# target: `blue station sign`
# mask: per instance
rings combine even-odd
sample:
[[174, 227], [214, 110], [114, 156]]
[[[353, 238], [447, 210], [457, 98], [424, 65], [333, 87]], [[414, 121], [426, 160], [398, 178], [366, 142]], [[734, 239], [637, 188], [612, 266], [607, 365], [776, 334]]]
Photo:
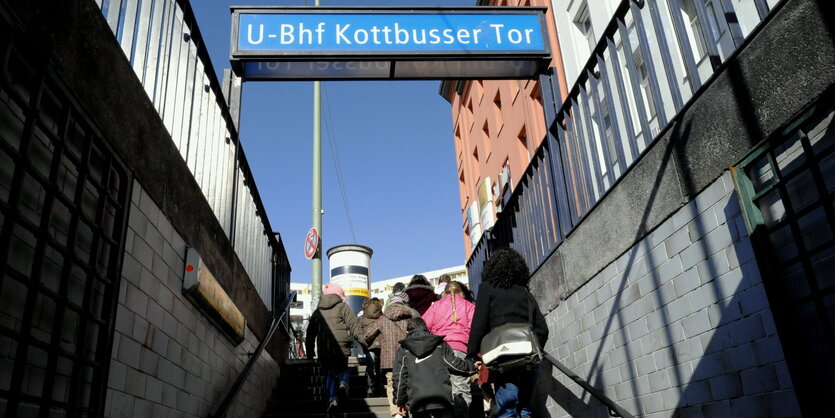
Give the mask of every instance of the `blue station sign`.
[[401, 79], [532, 78], [550, 62], [550, 50], [544, 23], [545, 8], [529, 7], [409, 8], [366, 9], [353, 7], [327, 8], [273, 8], [233, 7], [231, 58], [233, 67], [244, 80], [301, 79]]

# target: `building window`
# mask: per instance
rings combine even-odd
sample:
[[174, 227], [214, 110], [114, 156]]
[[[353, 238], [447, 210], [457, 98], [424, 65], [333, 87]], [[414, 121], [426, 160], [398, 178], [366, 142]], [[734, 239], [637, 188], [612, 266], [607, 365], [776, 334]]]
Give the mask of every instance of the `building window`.
[[501, 99], [499, 92], [497, 92], [495, 96], [493, 101], [494, 105], [494, 113], [497, 120], [501, 119], [501, 112], [502, 108]]
[[587, 4], [584, 2], [580, 7], [574, 22], [582, 36], [585, 38], [590, 52], [594, 51], [596, 43], [596, 39], [593, 32], [592, 22]]
[[526, 161], [530, 161], [530, 154], [528, 148], [527, 138], [526, 127], [523, 126], [517, 136], [520, 146], [527, 157]]
[[502, 107], [502, 101], [500, 93], [499, 94], [498, 90], [493, 100], [494, 137], [497, 137], [503, 126]]
[[483, 231], [489, 231], [494, 226], [493, 201], [491, 181], [490, 177], [486, 177], [484, 181], [480, 184], [477, 192], [478, 198], [479, 218]]
[[489, 130], [489, 126], [487, 121], [485, 120], [484, 124], [482, 128], [482, 136], [483, 146], [487, 155], [488, 160], [491, 152], [491, 147]]
[[695, 1], [704, 1], [702, 0], [682, 0], [681, 4], [682, 14], [686, 25], [686, 29], [690, 44], [693, 46], [693, 52], [696, 62], [700, 61], [707, 55], [707, 49], [702, 28], [702, 23], [696, 10]]
[[[649, 77], [649, 70], [646, 62], [643, 57], [636, 33], [636, 29], [634, 23], [630, 25], [628, 30], [631, 43], [633, 59], [635, 66], [635, 74], [638, 78], [641, 88], [641, 94], [647, 116], [650, 121], [655, 118], [656, 114], [656, 104], [655, 104]], [[627, 68], [626, 73], [632, 75], [632, 70]]]
[[471, 132], [474, 124], [474, 108], [472, 100], [472, 96], [467, 105], [467, 117], [470, 123], [469, 130], [467, 130]]
[[718, 40], [723, 36], [723, 30], [719, 26], [715, 8], [712, 0], [708, 0], [706, 3], [707, 15], [708, 13], [709, 26], [711, 30], [713, 35], [713, 39]]
[[480, 221], [478, 202], [473, 202], [468, 206], [467, 215], [467, 227], [465, 232], [470, 236], [471, 248], [474, 248], [478, 243], [482, 235], [482, 227]]

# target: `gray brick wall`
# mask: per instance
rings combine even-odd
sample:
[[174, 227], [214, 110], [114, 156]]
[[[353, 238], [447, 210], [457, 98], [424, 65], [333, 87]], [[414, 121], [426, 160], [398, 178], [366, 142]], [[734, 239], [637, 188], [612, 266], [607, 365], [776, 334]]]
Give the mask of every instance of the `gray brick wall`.
[[[730, 178], [726, 173], [608, 266], [547, 315], [551, 336], [544, 349], [634, 415], [654, 417], [685, 416], [796, 416], [800, 413], [758, 269]], [[545, 361], [534, 403], [541, 413], [554, 417], [607, 415], [605, 407]]]
[[[216, 407], [258, 343], [251, 331], [247, 329], [245, 341], [236, 347], [182, 295], [182, 276], [186, 244], [141, 186], [135, 182], [132, 199], [109, 380], [106, 411], [108, 417], [206, 417]], [[279, 372], [279, 365], [265, 350], [230, 410], [230, 417], [261, 416]]]

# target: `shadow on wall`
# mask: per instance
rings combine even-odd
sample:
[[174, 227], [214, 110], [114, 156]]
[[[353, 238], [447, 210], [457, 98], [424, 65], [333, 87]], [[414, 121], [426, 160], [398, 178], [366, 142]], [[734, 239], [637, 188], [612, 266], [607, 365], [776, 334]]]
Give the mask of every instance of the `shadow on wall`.
[[[691, 120], [681, 126], [672, 126], [669, 144], [658, 140], [656, 146], [666, 146], [634, 239], [640, 242], [627, 251], [627, 260], [611, 283], [613, 295], [607, 318], [592, 329], [596, 344], [587, 335], [585, 343], [567, 344], [569, 350], [550, 344], [550, 352], [574, 361], [568, 366], [636, 416], [665, 411], [671, 415], [732, 416], [799, 415], [799, 409], [751, 244], [743, 225], [736, 195], [732, 194], [721, 209], [727, 223], [718, 226], [717, 216], [703, 215], [697, 181], [690, 167], [699, 167], [703, 156], [692, 152], [695, 143], [711, 143], [710, 129], [699, 125], [696, 136], [691, 137]], [[695, 219], [672, 233], [690, 235], [678, 260], [679, 271], [669, 272], [668, 262], [675, 258], [668, 242], [656, 248], [647, 230], [648, 220], [657, 189], [668, 165], [677, 169], [683, 195], [697, 197], [677, 212], [692, 211]], [[554, 369], [540, 377], [544, 394], [537, 399], [534, 407], [543, 412], [550, 407], [572, 416], [607, 416], [606, 407]], [[760, 122], [753, 110], [757, 107], [740, 61], [736, 59], [730, 62], [725, 72], [736, 114], [727, 116], [741, 120], [739, 144], [753, 145], [766, 137]], [[716, 111], [706, 110], [703, 116], [693, 111], [693, 118], [708, 118]], [[708, 155], [706, 165], [723, 158]], [[606, 306], [607, 301], [597, 300], [597, 308]], [[720, 153], [725, 144], [718, 144], [714, 152]], [[585, 345], [595, 348], [593, 353], [586, 353]], [[573, 318], [578, 323], [586, 318]]]
[[[723, 416], [740, 411], [797, 411], [796, 402], [749, 238], [746, 234], [735, 193], [716, 202], [696, 198], [678, 211], [690, 213], [693, 220], [671, 235], [683, 234], [687, 245], [676, 247], [675, 240], [653, 246], [652, 233], [629, 250], [612, 285], [614, 293], [607, 317], [597, 325], [603, 327], [591, 335], [603, 335], [587, 354], [580, 343], [579, 349], [569, 353], [575, 362], [569, 365], [592, 385], [636, 415], [665, 411], [687, 414]], [[605, 406], [552, 368], [540, 376], [540, 395], [535, 407], [542, 412], [554, 405], [571, 416], [608, 416]], [[728, 221], [720, 225], [714, 210]], [[646, 236], [643, 223], [637, 236]], [[557, 351], [554, 344], [549, 352]]]
[[[770, 412], [790, 415], [799, 411], [750, 241], [745, 230], [736, 195], [732, 193], [717, 202], [698, 196], [664, 223], [675, 223], [681, 212], [692, 220], [670, 234], [684, 234], [684, 245], [677, 246], [676, 241], [653, 242], [653, 234], [647, 235], [646, 226], [656, 189], [677, 145], [689, 138], [690, 125], [675, 130], [666, 150], [641, 222], [635, 236], [644, 239], [628, 250], [625, 263], [616, 262], [622, 271], [610, 282], [614, 294], [611, 302], [597, 301], [598, 308], [609, 304], [607, 318], [591, 328], [593, 336], [603, 336], [595, 345], [590, 340], [567, 353], [576, 372], [632, 413], [640, 415], [665, 411], [688, 415], [726, 416], [735, 413], [766, 415]], [[605, 406], [554, 369], [540, 377], [541, 390], [535, 405], [541, 412], [554, 405], [571, 416], [602, 416], [608, 414]], [[680, 153], [675, 160], [685, 195], [696, 196], [696, 190], [687, 172], [686, 154]], [[583, 351], [584, 344], [593, 347], [594, 353]], [[720, 187], [726, 179], [719, 178], [713, 185]], [[720, 213], [727, 223], [717, 220]]]
[[[784, 356], [751, 242], [741, 218], [739, 203], [735, 192], [724, 209], [725, 219], [736, 219], [737, 233], [732, 246], [736, 261], [729, 257], [731, 271], [726, 272], [723, 265], [711, 262], [704, 264], [710, 279], [709, 296], [715, 303], [708, 307], [709, 328], [700, 336], [702, 353], [691, 362], [692, 373], [676, 406], [676, 413], [686, 416], [729, 416], [733, 414], [749, 416], [799, 416], [799, 408], [785, 361]], [[738, 109], [749, 109], [742, 112], [745, 132], [753, 145], [766, 137], [760, 122], [751, 110], [756, 107], [739, 60], [732, 60], [726, 70]], [[682, 184], [688, 194], [695, 189], [691, 176], [681, 176]], [[677, 152], [677, 161], [686, 166], [692, 165], [686, 152]], [[694, 222], [701, 237], [705, 232], [705, 222]], [[702, 240], [706, 251], [708, 241]]]

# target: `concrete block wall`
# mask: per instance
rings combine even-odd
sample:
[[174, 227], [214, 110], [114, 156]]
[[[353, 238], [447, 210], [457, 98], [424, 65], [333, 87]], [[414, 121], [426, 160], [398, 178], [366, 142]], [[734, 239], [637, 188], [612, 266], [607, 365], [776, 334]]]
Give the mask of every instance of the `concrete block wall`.
[[[681, 416], [799, 416], [800, 412], [755, 258], [729, 174], [724, 174], [580, 288], [546, 316], [551, 334], [545, 350], [636, 416], [658, 417]], [[553, 417], [582, 416], [608, 416], [606, 408], [548, 362], [544, 362], [535, 401], [540, 413]]]
[[[135, 181], [132, 195], [119, 301], [107, 394], [106, 417], [205, 417], [214, 410], [258, 344], [251, 330], [247, 329], [245, 341], [236, 347], [182, 294], [182, 282], [186, 244], [139, 183]], [[263, 412], [279, 373], [279, 365], [265, 349], [230, 410], [229, 417], [258, 417]]]

